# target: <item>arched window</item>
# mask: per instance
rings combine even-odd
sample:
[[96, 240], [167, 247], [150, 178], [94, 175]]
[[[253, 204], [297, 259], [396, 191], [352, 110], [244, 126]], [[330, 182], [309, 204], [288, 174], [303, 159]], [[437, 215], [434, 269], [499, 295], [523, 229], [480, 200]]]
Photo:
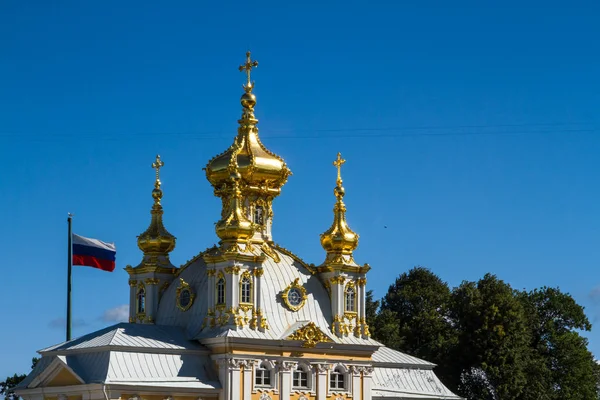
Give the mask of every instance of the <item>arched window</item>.
[[309, 376], [309, 370], [307, 366], [299, 364], [293, 372], [293, 389], [309, 389], [309, 383], [310, 385]]
[[217, 305], [220, 305], [225, 304], [225, 278], [222, 276], [220, 276], [217, 281], [216, 287], [217, 291], [217, 297], [216, 301]]
[[255, 369], [255, 386], [260, 387], [271, 387], [271, 370], [269, 365], [267, 362], [263, 362]]
[[145, 313], [145, 291], [144, 287], [140, 287], [138, 290], [137, 295], [137, 314], [141, 314]]
[[240, 302], [243, 303], [251, 303], [252, 295], [251, 297], [252, 289], [252, 284], [250, 276], [246, 273], [242, 277], [240, 281]]
[[354, 286], [354, 285], [349, 284], [346, 288], [345, 293], [345, 311], [350, 312], [356, 312], [356, 290]]
[[330, 389], [333, 390], [345, 390], [346, 388], [345, 376], [345, 372], [342, 367], [338, 366], [333, 369], [333, 370], [330, 374]]
[[264, 210], [263, 206], [257, 205], [254, 209], [254, 217], [253, 219], [254, 223], [262, 225], [264, 222]]

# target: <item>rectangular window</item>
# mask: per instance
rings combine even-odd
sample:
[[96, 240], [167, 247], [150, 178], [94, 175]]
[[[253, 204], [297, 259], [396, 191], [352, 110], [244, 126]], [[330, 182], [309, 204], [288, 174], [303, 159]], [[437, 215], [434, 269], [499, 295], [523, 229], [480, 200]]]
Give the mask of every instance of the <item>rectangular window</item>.
[[267, 386], [271, 386], [271, 381], [270, 370], [260, 368], [256, 370], [256, 374], [255, 385], [263, 387]]
[[305, 371], [294, 371], [293, 380], [293, 384], [294, 388], [308, 388], [308, 375]]

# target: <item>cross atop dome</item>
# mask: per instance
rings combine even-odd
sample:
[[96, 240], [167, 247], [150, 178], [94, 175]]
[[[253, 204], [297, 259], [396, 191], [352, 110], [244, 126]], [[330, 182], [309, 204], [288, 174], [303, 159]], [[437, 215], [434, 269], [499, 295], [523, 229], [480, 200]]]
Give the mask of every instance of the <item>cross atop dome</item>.
[[239, 66], [239, 72], [245, 71], [247, 75], [247, 83], [243, 87], [246, 92], [249, 93], [251, 92], [254, 86], [254, 82], [251, 81], [251, 72], [252, 68], [258, 67], [258, 61], [254, 60], [251, 60], [251, 53], [249, 50], [246, 54], [246, 63]]

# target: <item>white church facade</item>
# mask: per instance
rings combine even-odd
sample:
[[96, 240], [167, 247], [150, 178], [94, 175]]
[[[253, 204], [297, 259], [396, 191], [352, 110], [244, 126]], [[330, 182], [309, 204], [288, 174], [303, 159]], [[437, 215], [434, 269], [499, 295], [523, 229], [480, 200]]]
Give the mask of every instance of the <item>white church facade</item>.
[[208, 162], [204, 172], [222, 203], [221, 217], [214, 227], [220, 243], [203, 251], [182, 266], [174, 267], [168, 255], [175, 248], [176, 240], [163, 226], [162, 194], [159, 170], [164, 164], [157, 156], [150, 227], [137, 238], [144, 259], [136, 266], [128, 266], [130, 293], [129, 321], [41, 350], [41, 360], [15, 391], [26, 400], [341, 400], [404, 399], [460, 399], [442, 384], [433, 372], [434, 364], [385, 347], [371, 338], [365, 310], [366, 284], [369, 264], [357, 264], [352, 255], [358, 244], [358, 236], [347, 224], [341, 173], [343, 161], [339, 153], [334, 163], [337, 169], [333, 223], [320, 237], [325, 252], [324, 261], [320, 265], [309, 264], [290, 251], [276, 244], [271, 233], [273, 218], [272, 205], [291, 172], [282, 158], [269, 151], [260, 140], [254, 110], [256, 102], [249, 71], [258, 64], [247, 53], [247, 62], [239, 68], [247, 73], [238, 132], [231, 146]]

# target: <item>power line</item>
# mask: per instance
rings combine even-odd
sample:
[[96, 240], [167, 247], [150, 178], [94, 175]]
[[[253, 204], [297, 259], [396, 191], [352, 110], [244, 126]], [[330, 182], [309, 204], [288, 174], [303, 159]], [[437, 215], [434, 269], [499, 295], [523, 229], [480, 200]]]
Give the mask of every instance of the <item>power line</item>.
[[[429, 137], [452, 136], [487, 136], [494, 135], [498, 136], [521, 135], [593, 133], [599, 132], [600, 128], [594, 127], [572, 128], [578, 126], [591, 126], [590, 124], [576, 123], [542, 123], [538, 124], [507, 124], [485, 125], [443, 126], [393, 127], [350, 128], [273, 130], [266, 129], [261, 131], [261, 137], [267, 139], [351, 138], [400, 137]], [[94, 137], [108, 139], [121, 139], [142, 136], [180, 136], [195, 139], [213, 139], [230, 138], [236, 133], [231, 130], [214, 131], [180, 132], [78, 132], [43, 133], [25, 132], [0, 132], [0, 136], [15, 136], [25, 139], [49, 139], [61, 137]], [[500, 128], [530, 128], [528, 129], [496, 130]]]

